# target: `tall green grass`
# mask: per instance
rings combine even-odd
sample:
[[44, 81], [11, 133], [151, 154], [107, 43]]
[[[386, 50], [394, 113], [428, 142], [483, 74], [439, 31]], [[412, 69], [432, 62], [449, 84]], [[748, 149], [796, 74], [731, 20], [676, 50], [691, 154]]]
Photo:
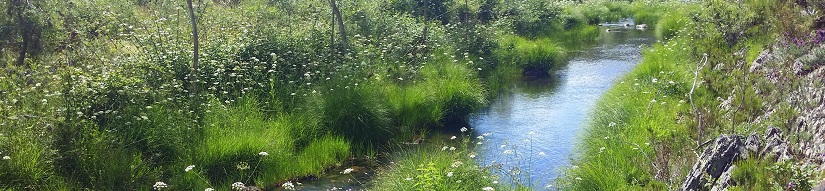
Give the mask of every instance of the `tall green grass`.
[[[578, 147], [582, 152], [572, 166], [566, 172], [561, 184], [568, 190], [603, 190], [607, 189], [632, 190], [656, 190], [667, 189], [673, 182], [663, 181], [668, 180], [680, 181], [693, 161], [686, 159], [693, 155], [686, 145], [691, 145], [695, 132], [688, 124], [673, 122], [684, 118], [683, 114], [691, 111], [686, 94], [690, 89], [692, 78], [689, 72], [692, 63], [688, 52], [677, 50], [688, 45], [676, 45], [683, 42], [670, 42], [666, 45], [659, 44], [643, 52], [644, 60], [601, 98], [594, 110], [592, 121], [583, 137], [582, 144]], [[697, 95], [693, 95], [700, 99], [713, 99]]]
[[500, 184], [498, 184], [498, 178], [490, 176], [491, 170], [489, 167], [479, 167], [470, 156], [469, 151], [465, 148], [454, 150], [423, 146], [409, 149], [393, 157], [396, 162], [378, 173], [374, 181], [373, 189], [380, 190], [416, 191], [425, 190], [439, 190], [474, 191], [481, 190], [486, 187], [490, 187], [496, 190], [507, 190]]
[[532, 40], [517, 36], [511, 35], [500, 36], [499, 43], [499, 49], [494, 52], [495, 55], [500, 62], [506, 65], [511, 65], [522, 69], [524, 72], [533, 71], [543, 72], [545, 75], [551, 68], [559, 66], [564, 60], [566, 54], [565, 50], [562, 46], [548, 38], [543, 38]]
[[408, 84], [386, 84], [384, 90], [391, 109], [391, 115], [396, 123], [403, 128], [405, 138], [412, 138], [408, 136], [423, 130], [436, 126], [447, 120], [463, 120], [470, 114], [482, 108], [487, 102], [487, 90], [482, 84], [477, 72], [460, 62], [469, 62], [465, 60], [452, 60], [444, 54], [437, 56], [419, 71], [421, 79]]
[[[254, 99], [247, 98], [237, 106], [226, 108], [215, 107], [210, 111], [205, 120], [202, 139], [193, 150], [194, 154], [192, 158], [188, 160], [191, 164], [179, 166], [195, 165], [194, 178], [184, 176], [179, 178], [191, 181], [189, 185], [196, 186], [211, 185], [217, 188], [227, 188], [234, 182], [242, 182], [248, 185], [255, 185], [268, 188], [269, 184], [293, 178], [322, 173], [325, 168], [339, 163], [349, 155], [350, 146], [348, 141], [340, 137], [313, 132], [303, 136], [307, 143], [302, 147], [296, 147], [296, 140], [301, 137], [294, 134], [302, 128], [312, 129], [311, 125], [299, 121], [309, 121], [318, 119], [300, 118], [303, 116], [281, 116], [267, 121], [261, 113], [260, 107]], [[197, 187], [185, 187], [192, 190]]]

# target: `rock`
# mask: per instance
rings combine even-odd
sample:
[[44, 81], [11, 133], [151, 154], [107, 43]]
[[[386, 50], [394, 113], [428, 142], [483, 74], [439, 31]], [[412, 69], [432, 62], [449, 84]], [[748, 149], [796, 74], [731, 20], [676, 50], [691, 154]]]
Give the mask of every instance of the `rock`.
[[717, 179], [715, 184], [714, 185], [711, 189], [711, 191], [719, 191], [728, 190], [726, 189], [729, 185], [729, 183], [731, 179], [731, 175], [733, 171], [734, 171], [736, 167], [735, 165], [731, 165], [725, 172], [723, 172], [721, 176]]
[[769, 56], [771, 56], [770, 51], [770, 49], [766, 49], [761, 52], [759, 56], [757, 56], [756, 60], [755, 58], [751, 65], [750, 70], [751, 73], [755, 72], [758, 70], [762, 70], [763, 67], [766, 62], [770, 59]]
[[749, 152], [756, 153], [758, 153], [763, 146], [763, 144], [761, 138], [755, 133], [754, 133], [750, 135], [745, 142], [745, 146]]
[[737, 135], [722, 135], [717, 138], [712, 146], [707, 148], [690, 171], [686, 179], [681, 186], [681, 190], [708, 190], [703, 186], [709, 183], [714, 183], [714, 185], [720, 185], [718, 189], [726, 188], [727, 182], [718, 181], [726, 171], [729, 175], [730, 168], [734, 162], [747, 157], [747, 151], [741, 137]]
[[822, 180], [821, 182], [812, 188], [812, 191], [825, 191], [825, 180]]
[[766, 144], [764, 148], [760, 153], [763, 158], [768, 159], [775, 161], [784, 161], [790, 158], [788, 151], [789, 148], [787, 143], [782, 140], [782, 131], [775, 127], [769, 127], [766, 131], [765, 136]]

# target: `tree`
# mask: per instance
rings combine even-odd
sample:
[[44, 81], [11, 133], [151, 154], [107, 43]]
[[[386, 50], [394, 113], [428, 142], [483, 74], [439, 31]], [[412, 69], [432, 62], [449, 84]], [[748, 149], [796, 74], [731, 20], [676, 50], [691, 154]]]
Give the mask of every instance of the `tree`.
[[333, 16], [333, 20], [336, 20], [341, 38], [341, 42], [343, 46], [347, 46], [348, 42], [344, 24], [343, 23], [343, 19], [335, 1], [336, 0], [329, 0], [331, 8], [332, 8]]
[[[11, 38], [18, 35], [20, 36], [21, 40], [19, 47], [18, 57], [16, 63], [18, 67], [29, 67], [25, 64], [25, 60], [32, 50], [39, 50], [41, 45], [40, 42], [41, 28], [38, 22], [33, 18], [34, 10], [33, 8], [35, 5], [28, 1], [24, 0], [9, 0], [9, 6], [7, 7], [6, 14], [15, 21], [18, 27], [12, 27], [18, 29], [17, 35], [11, 35], [16, 31], [5, 31], [2, 33], [10, 33], [10, 35], [4, 38]], [[16, 41], [15, 39], [10, 41]]]
[[[198, 51], [198, 38], [197, 21], [195, 16], [193, 7], [192, 0], [187, 0], [187, 5], [189, 10], [189, 14], [192, 27], [193, 54], [192, 66], [192, 70], [190, 76], [191, 85], [190, 88], [190, 93], [192, 99], [196, 98], [198, 90], [197, 87], [198, 63], [199, 54]], [[194, 103], [193, 105], [192, 107], [194, 107]]]

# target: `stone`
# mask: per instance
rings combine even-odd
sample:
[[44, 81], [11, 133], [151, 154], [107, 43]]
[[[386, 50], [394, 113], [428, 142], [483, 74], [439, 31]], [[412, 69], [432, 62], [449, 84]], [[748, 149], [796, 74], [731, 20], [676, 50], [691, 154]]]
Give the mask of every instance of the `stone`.
[[728, 187], [730, 182], [732, 173], [735, 169], [736, 167], [735, 165], [731, 165], [726, 171], [721, 174], [714, 185], [711, 189], [711, 191], [722, 191], [727, 190], [726, 188]]
[[760, 153], [760, 157], [761, 156], [766, 159], [769, 159], [775, 162], [780, 161], [785, 161], [790, 159], [789, 150], [788, 144], [782, 139], [782, 131], [775, 127], [769, 127], [766, 131], [765, 136], [766, 144]]
[[749, 152], [756, 153], [758, 153], [763, 146], [762, 139], [755, 133], [754, 133], [749, 136], [748, 137], [745, 142], [745, 146]]
[[712, 146], [707, 148], [696, 162], [681, 186], [681, 190], [708, 190], [704, 186], [709, 183], [713, 183], [716, 185], [720, 185], [718, 189], [726, 188], [727, 182], [718, 181], [722, 175], [726, 173], [729, 174], [731, 170], [730, 169], [734, 162], [747, 157], [747, 151], [741, 137], [737, 135], [722, 135], [717, 138]]

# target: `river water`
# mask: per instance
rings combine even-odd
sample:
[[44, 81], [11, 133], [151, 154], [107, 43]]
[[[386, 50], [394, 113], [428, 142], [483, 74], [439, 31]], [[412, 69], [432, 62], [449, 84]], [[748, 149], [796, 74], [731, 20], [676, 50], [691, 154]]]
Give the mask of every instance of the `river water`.
[[[471, 127], [473, 135], [485, 135], [481, 145], [476, 145], [475, 150], [482, 156], [477, 158], [481, 164], [496, 166], [496, 172], [503, 182], [517, 181], [538, 190], [552, 189], [553, 182], [570, 164], [571, 159], [576, 156], [575, 150], [578, 138], [586, 127], [589, 114], [599, 99], [618, 79], [637, 65], [641, 58], [641, 51], [644, 46], [655, 43], [655, 37], [650, 30], [637, 30], [632, 26], [624, 28], [623, 23], [633, 24], [631, 20], [600, 26], [601, 35], [597, 42], [591, 42], [574, 51], [572, 60], [565, 65], [553, 70], [547, 78], [516, 79], [509, 90], [495, 97], [488, 108], [472, 115], [468, 123], [461, 125]], [[363, 183], [369, 182], [379, 162], [350, 161], [346, 164], [316, 179], [304, 182], [298, 190], [363, 190]], [[347, 175], [335, 173], [352, 166], [369, 168], [367, 170]], [[448, 128], [452, 130], [437, 133], [431, 140], [445, 139], [460, 132], [452, 132], [455, 128]]]
[[481, 159], [483, 164], [500, 166], [499, 175], [505, 180], [517, 180], [538, 190], [551, 188], [554, 181], [570, 163], [571, 158], [576, 156], [575, 150], [578, 138], [586, 127], [589, 114], [602, 94], [606, 92], [614, 83], [639, 63], [643, 46], [655, 43], [655, 37], [651, 31], [636, 30], [634, 26], [626, 27], [618, 24], [608, 25], [600, 27], [602, 33], [597, 43], [584, 47], [575, 53], [572, 60], [566, 65], [555, 71], [551, 71], [550, 77], [545, 79], [522, 79], [513, 84], [510, 93], [503, 93], [493, 100], [489, 108], [472, 116], [469, 122], [476, 134], [487, 134], [482, 145], [476, 148], [479, 153], [483, 153], [485, 157]]

